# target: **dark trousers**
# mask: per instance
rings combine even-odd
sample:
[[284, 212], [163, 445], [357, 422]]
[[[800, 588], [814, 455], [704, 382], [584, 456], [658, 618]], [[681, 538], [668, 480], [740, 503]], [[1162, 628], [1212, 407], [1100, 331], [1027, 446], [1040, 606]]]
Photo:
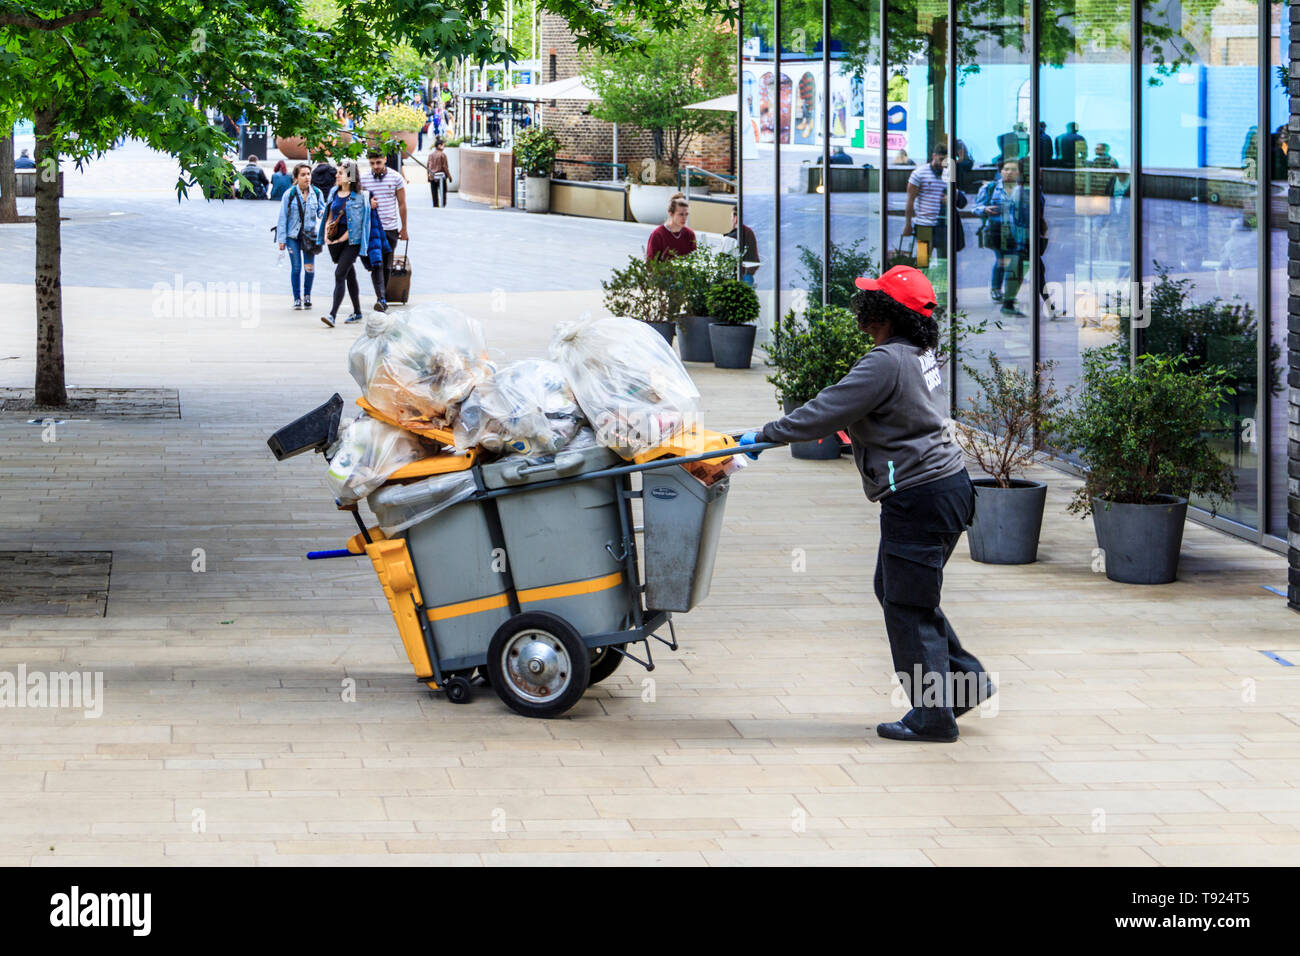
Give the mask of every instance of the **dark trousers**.
[[386, 301], [386, 277], [384, 268], [382, 264], [376, 265], [371, 265], [367, 259], [365, 264], [371, 278], [375, 296], [377, 300]]
[[398, 239], [399, 230], [384, 230], [390, 246], [389, 251], [383, 255], [383, 264], [382, 268], [384, 288], [386, 288], [391, 272], [393, 257]]
[[359, 252], [359, 246], [348, 243], [339, 243], [328, 247], [332, 259], [335, 264], [333, 299], [330, 315], [336, 317], [344, 295], [345, 288], [350, 298], [354, 314], [360, 313], [359, 287], [354, 265]]
[[446, 206], [447, 202], [447, 191], [446, 178], [435, 178], [430, 180], [430, 185], [432, 197], [433, 207]]
[[874, 579], [875, 593], [882, 606], [894, 667], [914, 707], [901, 721], [915, 732], [945, 734], [956, 732], [953, 706], [974, 706], [984, 699], [988, 679], [979, 660], [963, 648], [952, 626], [940, 608], [943, 569], [974, 512], [974, 492], [969, 475], [963, 470], [959, 474], [899, 491], [881, 500], [881, 542]]

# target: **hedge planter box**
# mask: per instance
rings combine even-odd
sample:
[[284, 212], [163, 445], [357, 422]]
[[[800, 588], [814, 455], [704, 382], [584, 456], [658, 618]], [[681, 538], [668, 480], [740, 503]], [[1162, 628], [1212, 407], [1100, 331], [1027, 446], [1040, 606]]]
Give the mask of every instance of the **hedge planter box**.
[[[791, 453], [794, 458], [804, 460], [837, 460], [841, 454], [839, 439], [837, 435], [831, 435], [816, 441], [794, 442], [790, 443]], [[785, 398], [783, 402], [783, 411], [788, 415], [805, 403]]]
[[657, 331], [671, 347], [676, 331], [676, 323], [671, 321], [665, 322], [651, 321], [646, 323]]
[[714, 357], [711, 342], [710, 332], [711, 318], [707, 316], [684, 316], [680, 321], [681, 336], [679, 343], [682, 361], [713, 363]]
[[966, 531], [971, 558], [980, 563], [1011, 565], [1034, 563], [1036, 558], [1047, 491], [1046, 483], [1013, 479], [1009, 488], [999, 487], [995, 479], [975, 479], [975, 518]]
[[719, 368], [736, 369], [750, 369], [753, 349], [756, 334], [756, 326], [751, 324], [741, 325], [725, 325], [717, 323], [709, 323], [709, 333], [715, 367]]
[[1180, 552], [1188, 505], [1187, 498], [1159, 495], [1155, 503], [1144, 504], [1108, 503], [1099, 499], [1093, 502], [1093, 519], [1098, 545], [1102, 549], [1107, 577], [1118, 582], [1140, 584], [1164, 584], [1176, 580]]

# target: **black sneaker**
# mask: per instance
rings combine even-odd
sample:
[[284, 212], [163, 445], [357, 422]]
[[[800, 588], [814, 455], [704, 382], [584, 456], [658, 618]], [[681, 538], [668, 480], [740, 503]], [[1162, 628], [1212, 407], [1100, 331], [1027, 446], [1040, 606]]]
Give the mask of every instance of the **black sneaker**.
[[361, 321], [363, 317], [361, 313], [357, 312], [349, 316], [345, 320], [345, 324], [353, 324]]
[[329, 314], [321, 316], [322, 323], [331, 328], [335, 328], [336, 321], [334, 316]]
[[303, 307], [302, 301], [299, 299], [295, 299], [292, 309], [297, 310], [301, 310]]
[[303, 309], [312, 309], [312, 302], [310, 296], [304, 296], [303, 303]]
[[386, 312], [387, 308], [386, 302], [383, 300], [376, 300], [373, 306], [373, 309], [380, 312]]

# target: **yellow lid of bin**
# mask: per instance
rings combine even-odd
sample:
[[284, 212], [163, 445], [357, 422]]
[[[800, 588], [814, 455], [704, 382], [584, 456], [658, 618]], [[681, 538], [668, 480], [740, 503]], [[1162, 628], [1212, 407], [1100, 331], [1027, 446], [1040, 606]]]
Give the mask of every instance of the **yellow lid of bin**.
[[[706, 429], [696, 424], [675, 431], [660, 445], [640, 453], [631, 460], [635, 463], [640, 464], [666, 457], [686, 457], [735, 446], [736, 442], [731, 436]], [[717, 459], [717, 461], [725, 461], [729, 459]]]
[[431, 456], [405, 465], [389, 475], [385, 483], [407, 480], [467, 470], [476, 462], [478, 448], [471, 448], [467, 452], [459, 454], [449, 450], [441, 454]]
[[416, 425], [410, 422], [402, 423], [388, 415], [380, 412], [363, 397], [356, 400], [356, 404], [361, 408], [372, 418], [389, 425], [403, 429], [448, 447], [452, 446], [454, 442], [452, 430], [447, 429]]

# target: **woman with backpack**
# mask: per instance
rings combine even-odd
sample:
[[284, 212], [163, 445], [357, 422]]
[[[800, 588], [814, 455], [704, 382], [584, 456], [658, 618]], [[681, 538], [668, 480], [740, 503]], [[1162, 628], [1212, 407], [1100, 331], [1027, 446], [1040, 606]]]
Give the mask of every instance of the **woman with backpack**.
[[350, 160], [340, 164], [336, 182], [325, 202], [325, 211], [320, 220], [317, 241], [328, 249], [335, 266], [335, 285], [330, 313], [321, 317], [322, 323], [331, 328], [335, 327], [337, 314], [346, 288], [353, 310], [345, 322], [353, 323], [361, 320], [359, 288], [354, 266], [359, 257], [365, 261], [369, 249], [371, 226], [371, 210], [368, 198], [359, 185], [359, 173], [356, 163]]
[[276, 239], [281, 250], [288, 249], [291, 266], [291, 284], [295, 310], [311, 307], [311, 291], [314, 275], [314, 258], [319, 249], [316, 237], [325, 202], [321, 193], [310, 181], [310, 166], [304, 162], [294, 166], [292, 177], [293, 185], [286, 190], [281, 198], [276, 230]]

